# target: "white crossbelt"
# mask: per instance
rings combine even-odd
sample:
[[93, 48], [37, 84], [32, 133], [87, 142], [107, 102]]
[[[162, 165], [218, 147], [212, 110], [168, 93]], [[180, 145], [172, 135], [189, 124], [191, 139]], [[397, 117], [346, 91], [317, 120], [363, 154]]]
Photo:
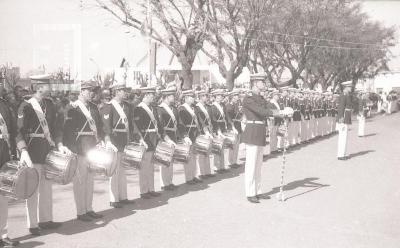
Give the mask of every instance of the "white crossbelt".
[[245, 121], [245, 123], [259, 124], [265, 124], [265, 122], [261, 121], [254, 121], [256, 120], [252, 121], [247, 121], [249, 120]]

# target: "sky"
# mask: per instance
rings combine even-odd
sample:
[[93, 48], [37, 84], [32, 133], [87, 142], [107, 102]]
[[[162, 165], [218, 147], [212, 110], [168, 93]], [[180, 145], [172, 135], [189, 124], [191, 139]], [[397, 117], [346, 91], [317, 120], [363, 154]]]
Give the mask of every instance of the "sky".
[[[113, 68], [118, 67], [124, 56], [133, 67], [147, 52], [146, 40], [138, 33], [132, 33], [120, 25], [104, 12], [94, 8], [81, 8], [81, 1], [85, 7], [87, 0], [0, 0], [0, 64], [9, 63], [20, 67], [22, 76], [31, 70], [43, 65], [49, 72], [54, 71], [61, 67], [65, 69], [70, 68], [72, 76], [78, 79], [88, 79], [98, 71], [102, 71]], [[387, 25], [395, 25], [400, 27], [400, 1], [363, 1], [364, 10], [374, 19], [381, 21]], [[392, 61], [391, 68], [400, 70], [400, 45], [391, 52], [399, 57]], [[398, 41], [400, 36], [397, 33]]]

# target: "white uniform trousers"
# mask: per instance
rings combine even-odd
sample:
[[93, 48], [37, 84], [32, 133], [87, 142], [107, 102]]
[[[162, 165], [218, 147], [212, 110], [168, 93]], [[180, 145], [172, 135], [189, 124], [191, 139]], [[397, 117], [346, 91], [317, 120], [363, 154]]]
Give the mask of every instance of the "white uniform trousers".
[[126, 200], [127, 198], [127, 182], [125, 170], [121, 163], [121, 159], [123, 154], [122, 152], [118, 152], [117, 154], [116, 165], [116, 170], [113, 176], [110, 177], [109, 182], [110, 202], [118, 202], [122, 200]]
[[31, 197], [26, 200], [27, 214], [27, 224], [28, 228], [34, 228], [38, 227], [38, 222], [42, 223], [43, 222], [53, 221], [52, 200], [52, 182], [44, 178], [44, 165], [40, 164], [33, 164], [33, 167], [38, 170], [39, 176], [39, 186]]
[[358, 116], [358, 136], [362, 137], [363, 136], [365, 135], [365, 124], [366, 120], [364, 116]]
[[263, 146], [255, 146], [257, 145], [246, 144], [246, 151], [245, 174], [245, 186], [246, 196], [249, 197], [255, 196], [262, 193], [261, 190], [261, 168], [263, 160]]
[[274, 125], [273, 124], [270, 128], [269, 143], [270, 153], [276, 151], [277, 149], [277, 129], [278, 127]]
[[76, 207], [77, 211], [77, 215], [82, 215], [88, 212], [93, 211], [92, 206], [93, 199], [94, 181], [94, 172], [90, 172], [88, 169], [88, 162], [85, 156], [78, 155], [78, 167], [75, 175], [73, 179], [73, 190]]
[[309, 128], [310, 136], [310, 140], [315, 138], [315, 127], [316, 123], [315, 125], [316, 122], [314, 118], [311, 118], [309, 121]]
[[8, 198], [7, 198], [2, 195], [0, 195], [0, 234], [2, 239], [7, 238], [8, 234], [8, 229], [7, 231], [8, 223], [7, 225], [8, 219]]
[[300, 126], [300, 141], [303, 142], [307, 141], [308, 137], [307, 128], [308, 121], [306, 120], [302, 120]]
[[223, 152], [220, 154], [214, 154], [214, 165], [216, 169], [217, 170], [226, 169], [226, 164], [228, 164], [229, 149], [223, 149]]
[[202, 176], [211, 174], [211, 159], [209, 155], [199, 154], [197, 154], [196, 157], [197, 168], [198, 172], [198, 176], [202, 175]]
[[238, 138], [236, 143], [234, 144], [233, 145], [233, 149], [229, 149], [228, 152], [228, 164], [231, 165], [235, 164], [239, 164], [239, 151], [241, 136], [241, 134], [238, 134]]
[[167, 167], [168, 166], [160, 165], [160, 183], [161, 187], [165, 187], [171, 185], [173, 181], [173, 164], [171, 164], [171, 165]]
[[139, 176], [140, 194], [143, 194], [154, 191], [154, 165], [152, 160], [154, 151], [146, 151], [143, 157], [143, 158], [140, 169], [139, 170]]
[[348, 125], [343, 123], [337, 123], [337, 127], [339, 132], [338, 139], [338, 150], [337, 157], [340, 158], [345, 157], [346, 155], [347, 142], [348, 130]]
[[290, 146], [294, 145], [295, 128], [295, 125], [293, 121], [289, 121], [288, 124], [288, 145]]
[[293, 121], [293, 129], [292, 144], [295, 145], [300, 143], [300, 137], [301, 125], [301, 121]]
[[196, 155], [195, 153], [194, 155], [193, 149], [191, 149], [190, 154], [188, 161], [184, 164], [184, 169], [186, 183], [187, 182], [191, 181], [196, 177], [197, 173]]

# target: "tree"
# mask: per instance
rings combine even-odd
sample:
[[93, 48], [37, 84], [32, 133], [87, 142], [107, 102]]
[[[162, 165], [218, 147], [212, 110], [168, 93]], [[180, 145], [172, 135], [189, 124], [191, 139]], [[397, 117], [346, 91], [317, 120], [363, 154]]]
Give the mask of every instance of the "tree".
[[203, 45], [207, 24], [205, 16], [204, 6], [207, 0], [166, 0], [162, 1], [156, 0], [148, 0], [151, 8], [151, 15], [155, 20], [153, 25], [151, 20], [147, 19], [146, 14], [148, 7], [145, 0], [138, 0], [129, 2], [125, 0], [95, 0], [96, 5], [110, 14], [123, 25], [145, 33], [151, 37], [151, 39], [160, 43], [170, 50], [177, 58], [182, 67], [182, 76], [184, 80], [184, 88], [191, 88], [193, 80], [191, 69], [197, 54]]
[[273, 8], [276, 0], [245, 0], [241, 1], [237, 0], [209, 0], [206, 5], [209, 27], [205, 43], [202, 50], [212, 61], [218, 65], [220, 74], [225, 78], [228, 90], [232, 90], [234, 86], [234, 80], [241, 74], [243, 69], [248, 63], [251, 44], [256, 38], [260, 28], [261, 19], [269, 15]]
[[18, 67], [13, 67], [12, 63], [6, 63], [0, 67], [0, 72], [4, 77], [5, 88], [9, 90], [13, 90], [20, 78], [19, 70]]

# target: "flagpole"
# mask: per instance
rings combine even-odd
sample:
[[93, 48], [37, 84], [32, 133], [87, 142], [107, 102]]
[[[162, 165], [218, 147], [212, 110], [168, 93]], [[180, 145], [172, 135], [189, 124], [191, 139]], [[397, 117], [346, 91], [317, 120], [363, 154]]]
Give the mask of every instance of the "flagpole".
[[148, 86], [151, 86], [152, 82], [151, 67], [152, 60], [151, 57], [151, 30], [152, 26], [151, 17], [151, 5], [150, 0], [147, 0], [147, 16], [148, 28], [147, 29], [148, 33], [148, 76], [149, 74], [148, 81]]

